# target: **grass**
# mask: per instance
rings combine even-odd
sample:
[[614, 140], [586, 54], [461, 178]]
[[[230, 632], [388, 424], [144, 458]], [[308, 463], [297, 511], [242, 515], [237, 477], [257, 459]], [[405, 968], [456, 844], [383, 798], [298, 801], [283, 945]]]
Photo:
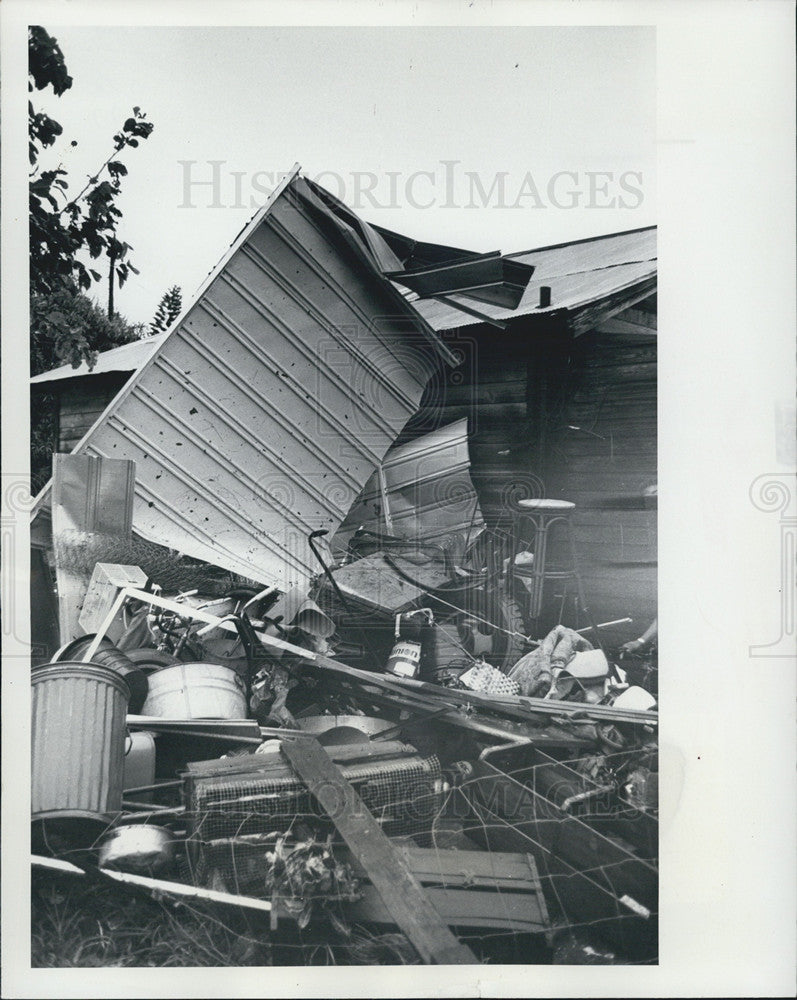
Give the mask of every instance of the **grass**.
[[220, 908], [153, 898], [143, 893], [98, 885], [85, 879], [34, 870], [32, 889], [32, 945], [31, 960], [33, 968], [267, 966], [272, 964], [270, 945], [266, 943], [267, 925], [234, 911], [220, 912]]
[[33, 869], [32, 888], [32, 939], [31, 962], [33, 968], [221, 967], [380, 964], [414, 964], [418, 961], [410, 945], [401, 934], [373, 934], [359, 927], [345, 939], [332, 934], [325, 942], [318, 932], [297, 935], [294, 930], [271, 936], [268, 915], [252, 914], [200, 902], [176, 902], [164, 896], [160, 900], [141, 890], [102, 885], [88, 879]]

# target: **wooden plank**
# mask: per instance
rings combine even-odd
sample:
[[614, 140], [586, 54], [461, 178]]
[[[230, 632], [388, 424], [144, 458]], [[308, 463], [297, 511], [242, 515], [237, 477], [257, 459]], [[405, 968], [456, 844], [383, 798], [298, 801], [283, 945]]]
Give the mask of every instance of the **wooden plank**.
[[535, 891], [540, 888], [539, 876], [531, 858], [526, 854], [506, 852], [490, 852], [467, 850], [443, 850], [432, 848], [421, 848], [405, 844], [398, 846], [397, 850], [404, 855], [415, 877], [423, 884], [436, 884], [452, 888], [471, 886], [482, 888], [505, 889], [516, 892]]
[[[465, 928], [480, 928], [518, 933], [547, 933], [550, 928], [541, 904], [542, 897], [534, 894], [504, 891], [500, 893], [486, 891], [449, 889], [438, 886], [433, 886], [426, 889], [427, 896], [442, 919], [451, 926]], [[358, 921], [389, 925], [395, 924], [389, 911], [372, 886], [364, 886], [363, 898], [352, 906], [349, 912], [351, 917]]]
[[604, 333], [629, 334], [636, 336], [643, 335], [647, 335], [654, 339], [657, 335], [657, 331], [635, 322], [630, 322], [623, 319], [615, 318], [604, 321], [599, 327], [599, 331]]
[[[412, 699], [426, 710], [449, 704], [453, 714], [440, 721], [456, 721], [456, 706], [480, 707], [500, 715], [530, 721], [532, 716], [537, 714], [558, 717], [565, 717], [575, 714], [594, 721], [633, 722], [641, 724], [657, 725], [658, 713], [615, 708], [611, 706], [585, 704], [572, 702], [557, 702], [540, 698], [524, 697], [508, 698], [471, 691], [448, 688], [418, 680], [364, 671], [319, 654], [313, 654], [315, 666], [328, 671], [358, 679], [363, 683], [397, 693], [406, 699]], [[263, 637], [264, 643], [271, 637]]]
[[475, 964], [477, 960], [472, 951], [453, 935], [410, 870], [405, 858], [395, 849], [359, 796], [316, 739], [309, 739], [283, 744], [283, 752], [319, 803], [327, 812], [349, 847], [358, 858], [394, 921], [411, 942], [425, 964]]
[[578, 366], [587, 370], [598, 369], [607, 369], [610, 375], [614, 368], [630, 365], [648, 364], [655, 370], [657, 359], [657, 351], [654, 343], [647, 346], [632, 346], [624, 345], [621, 351], [601, 344], [599, 349], [583, 356], [576, 362]]
[[654, 275], [640, 281], [629, 287], [572, 312], [571, 323], [573, 331], [576, 336], [587, 332], [607, 319], [630, 308], [657, 291], [657, 279]]
[[509, 402], [498, 402], [475, 400], [458, 404], [448, 403], [440, 408], [441, 412], [444, 416], [444, 422], [448, 423], [474, 414], [480, 423], [489, 424], [490, 422], [524, 420], [527, 416], [525, 399], [520, 399]]
[[604, 419], [611, 417], [618, 419], [634, 417], [643, 417], [655, 421], [657, 414], [656, 407], [657, 387], [649, 383], [638, 383], [634, 387], [624, 386], [621, 396], [616, 390], [604, 394], [596, 393], [594, 388], [576, 386], [569, 402], [567, 414], [570, 418], [583, 419], [597, 414]]
[[231, 906], [267, 912], [271, 911], [272, 906], [271, 902], [200, 887], [102, 868], [84, 870], [68, 862], [41, 856], [31, 855], [31, 865], [69, 874], [80, 875], [101, 876], [128, 885], [149, 890], [159, 894], [166, 894], [196, 900], [205, 900]]
[[91, 407], [85, 407], [79, 411], [67, 412], [62, 410], [59, 418], [62, 431], [72, 430], [76, 428], [84, 426], [88, 423], [93, 423], [97, 416], [104, 411], [105, 405], [99, 405], [95, 408]]

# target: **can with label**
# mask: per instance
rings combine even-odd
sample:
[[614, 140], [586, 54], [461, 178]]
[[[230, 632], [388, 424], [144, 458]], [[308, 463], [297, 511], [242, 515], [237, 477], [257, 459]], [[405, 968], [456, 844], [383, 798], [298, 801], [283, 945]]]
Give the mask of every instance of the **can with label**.
[[394, 646], [391, 652], [386, 665], [386, 671], [402, 677], [416, 678], [419, 674], [421, 653], [421, 642], [400, 639]]

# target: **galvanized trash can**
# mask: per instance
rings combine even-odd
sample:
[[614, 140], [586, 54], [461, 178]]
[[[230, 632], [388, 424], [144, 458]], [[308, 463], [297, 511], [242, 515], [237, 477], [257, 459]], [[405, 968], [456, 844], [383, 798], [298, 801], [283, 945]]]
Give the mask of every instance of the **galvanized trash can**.
[[32, 770], [31, 774], [32, 836], [34, 850], [54, 854], [80, 847], [88, 848], [121, 811], [123, 780], [126, 716], [130, 693], [125, 680], [113, 670], [96, 664], [73, 662], [39, 665], [32, 670]]

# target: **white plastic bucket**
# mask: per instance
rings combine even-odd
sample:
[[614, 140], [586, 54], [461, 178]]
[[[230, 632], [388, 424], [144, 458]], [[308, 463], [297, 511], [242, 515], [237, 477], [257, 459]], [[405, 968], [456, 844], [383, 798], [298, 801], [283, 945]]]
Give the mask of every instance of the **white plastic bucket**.
[[163, 718], [182, 719], [242, 719], [247, 717], [244, 681], [235, 671], [225, 666], [206, 663], [180, 663], [154, 672], [149, 677], [149, 692], [141, 714]]

